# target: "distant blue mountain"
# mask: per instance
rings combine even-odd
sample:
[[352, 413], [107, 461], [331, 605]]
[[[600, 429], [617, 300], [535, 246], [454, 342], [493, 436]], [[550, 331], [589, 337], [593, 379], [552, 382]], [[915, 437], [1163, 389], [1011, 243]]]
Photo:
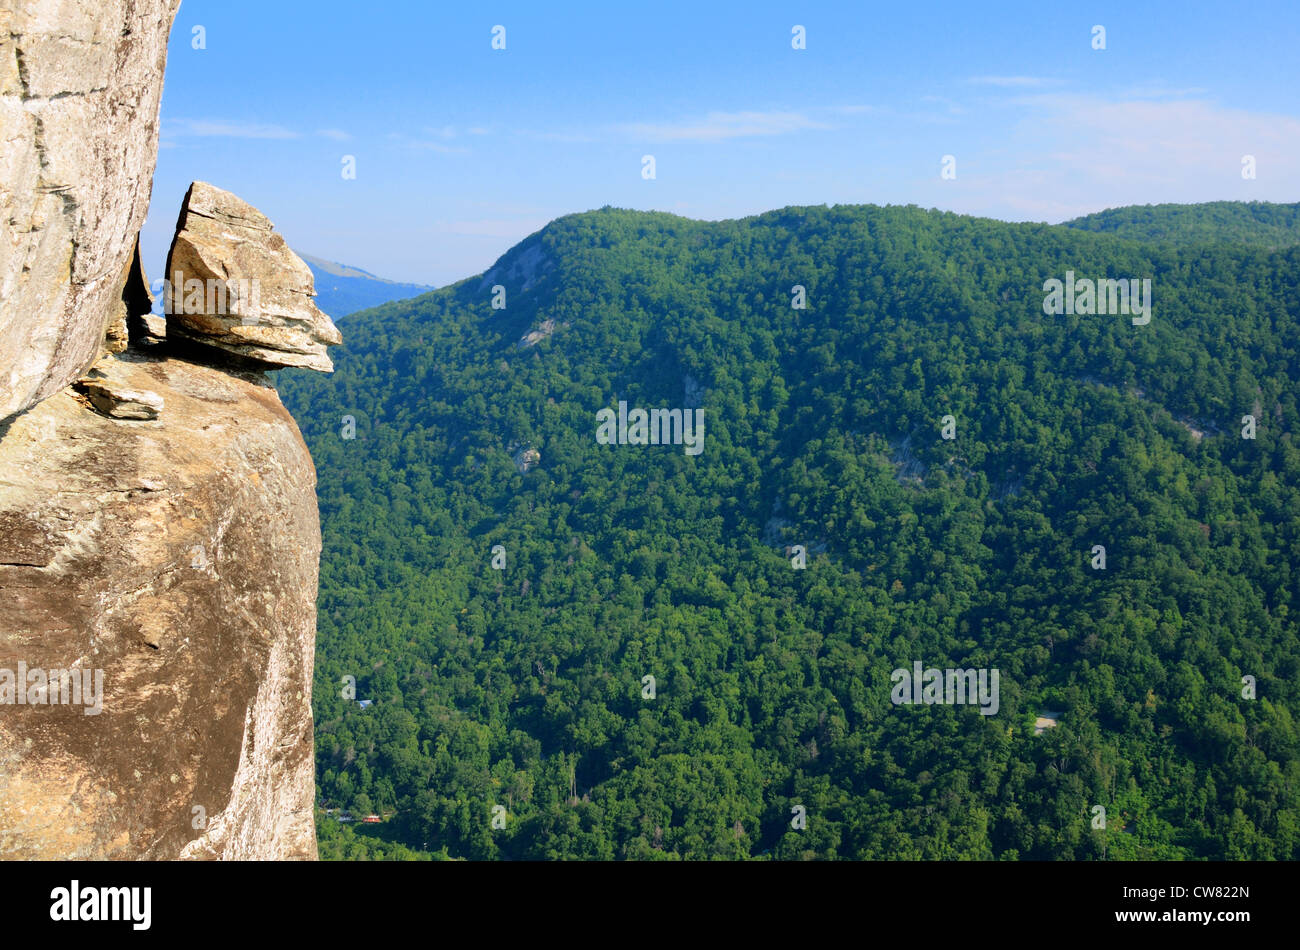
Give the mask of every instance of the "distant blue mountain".
[[390, 301], [418, 296], [436, 289], [431, 286], [396, 282], [381, 278], [358, 268], [328, 261], [298, 252], [300, 257], [307, 263], [314, 276], [317, 306], [335, 320], [357, 311], [370, 308]]

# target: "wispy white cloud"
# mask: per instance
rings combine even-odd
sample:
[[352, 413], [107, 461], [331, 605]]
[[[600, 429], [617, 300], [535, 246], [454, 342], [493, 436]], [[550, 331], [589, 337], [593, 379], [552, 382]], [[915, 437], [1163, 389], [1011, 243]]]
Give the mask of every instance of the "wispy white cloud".
[[[427, 138], [413, 138], [403, 132], [391, 132], [386, 136], [390, 141], [401, 147], [421, 151], [427, 151], [442, 154], [465, 154], [471, 152], [467, 147], [449, 145], [444, 141], [433, 141]], [[436, 137], [441, 137], [438, 130], [431, 130], [427, 129], [424, 131]]]
[[458, 146], [449, 146], [442, 143], [420, 140], [414, 140], [403, 143], [404, 147], [410, 148], [415, 150], [435, 152], [441, 154], [468, 154], [470, 149]]
[[269, 124], [210, 118], [198, 119], [178, 118], [164, 120], [164, 133], [169, 135], [255, 139], [294, 139], [302, 137], [300, 133], [276, 124]]
[[1183, 98], [1193, 96], [1204, 96], [1208, 90], [1203, 87], [1186, 87], [1182, 88], [1170, 87], [1159, 81], [1155, 81], [1123, 90], [1118, 94], [1124, 98], [1150, 99], [1171, 98]]
[[591, 133], [567, 131], [560, 132], [556, 131], [542, 131], [519, 129], [514, 134], [541, 141], [552, 142], [567, 144], [584, 143], [592, 143], [599, 139]]
[[441, 143], [416, 140], [404, 143], [404, 147], [418, 151], [426, 151], [441, 154], [451, 155], [470, 154], [472, 149], [459, 146], [448, 146]]
[[745, 111], [741, 112], [711, 112], [702, 118], [673, 121], [628, 123], [617, 127], [620, 132], [637, 139], [655, 142], [715, 142], [744, 137], [783, 135], [805, 131], [827, 129], [831, 126], [797, 112], [773, 112]]
[[[1300, 172], [1300, 118], [1231, 108], [1207, 99], [1124, 99], [1082, 94], [1044, 93], [1017, 97], [1007, 104], [1024, 111], [1005, 139], [1005, 147], [963, 167], [960, 191], [963, 209], [1009, 207], [1039, 219], [1058, 220], [1104, 208], [1132, 204], [1239, 199], [1295, 201]], [[1254, 155], [1259, 178], [1249, 181], [1241, 179], [1242, 156]]]
[[329, 128], [331, 129], [321, 129], [316, 132], [317, 135], [323, 137], [336, 141], [347, 141], [351, 140], [352, 136], [346, 132], [338, 129]]
[[942, 105], [945, 109], [947, 115], [962, 115], [966, 114], [968, 110], [964, 107], [958, 104], [953, 100], [946, 97], [933, 95], [925, 95], [920, 97], [920, 102]]
[[464, 129], [460, 129], [453, 125], [448, 124], [440, 127], [425, 127], [423, 131], [427, 135], [435, 139], [450, 140], [466, 135], [475, 136], [489, 135], [489, 129], [483, 126], [474, 126]]
[[1006, 88], [1039, 88], [1061, 85], [1063, 81], [1058, 79], [1044, 77], [1026, 76], [1000, 76], [987, 75], [970, 77], [965, 80], [967, 84], [992, 86]]

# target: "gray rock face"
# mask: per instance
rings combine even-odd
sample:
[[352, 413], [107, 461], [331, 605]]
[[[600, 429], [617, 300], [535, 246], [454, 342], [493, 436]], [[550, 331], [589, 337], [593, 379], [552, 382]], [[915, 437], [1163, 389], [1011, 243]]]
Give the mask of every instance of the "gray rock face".
[[157, 150], [158, 118], [167, 41], [180, 0], [0, 0], [0, 287], [0, 421], [61, 390], [83, 374], [100, 353], [148, 206]]
[[[294, 422], [260, 372], [202, 365], [173, 355], [167, 329], [154, 320], [136, 242], [151, 190], [167, 36], [180, 0], [0, 0], [0, 529], [0, 859], [315, 859], [311, 694], [320, 539], [314, 468]], [[280, 255], [269, 222], [232, 196], [200, 189], [186, 208], [192, 236], [177, 242], [183, 266], [224, 278], [257, 277], [270, 289], [268, 306], [242, 311], [232, 327], [198, 313], [194, 323], [216, 327], [216, 345], [277, 365], [328, 365], [323, 345], [339, 342], [332, 324], [312, 306], [295, 257]]]
[[534, 346], [553, 335], [557, 329], [568, 326], [564, 324], [558, 327], [554, 319], [546, 319], [533, 330], [523, 336], [518, 344], [521, 349], [525, 349]]
[[289, 247], [262, 213], [231, 193], [202, 182], [194, 182], [187, 193], [167, 263], [167, 339], [172, 343], [188, 341], [215, 348], [273, 367], [303, 367], [331, 373], [334, 368], [325, 348], [343, 342], [331, 319], [314, 305], [314, 278], [308, 266]]
[[525, 474], [541, 462], [541, 455], [539, 451], [530, 446], [525, 448], [521, 448], [512, 455], [512, 460], [521, 474]]
[[[0, 859], [315, 859], [312, 694], [319, 534], [313, 465], [296, 425], [264, 378], [130, 351], [101, 365], [102, 384], [124, 398], [154, 397], [163, 408], [151, 422], [111, 418], [86, 405], [85, 397], [67, 389], [0, 427]], [[77, 706], [30, 687], [32, 671], [66, 670], [91, 686]], [[25, 705], [15, 703], [14, 678], [22, 670], [28, 682]], [[100, 671], [97, 713], [86, 700]]]

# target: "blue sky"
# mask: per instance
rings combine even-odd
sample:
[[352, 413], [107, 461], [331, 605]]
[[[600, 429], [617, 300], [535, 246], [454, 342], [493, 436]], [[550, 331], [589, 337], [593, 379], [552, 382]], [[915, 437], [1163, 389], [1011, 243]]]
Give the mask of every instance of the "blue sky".
[[[1008, 3], [438, 3], [431, 0], [259, 0], [184, 0], [173, 29], [163, 101], [160, 151], [143, 251], [149, 274], [158, 277], [188, 182], [199, 178], [233, 191], [267, 214], [294, 248], [399, 280], [441, 285], [483, 271], [508, 248], [558, 215], [612, 205], [711, 219], [743, 216], [791, 204], [910, 203], [1009, 220], [1057, 221], [1122, 204], [1222, 200], [1300, 201], [1300, 2]], [[1255, 155], [1257, 178], [1243, 181], [1240, 160]], [[642, 179], [642, 155], [655, 155], [656, 179]], [[791, 49], [793, 26], [806, 28], [806, 50]], [[1106, 28], [1106, 50], [1092, 49], [1093, 25]], [[956, 159], [956, 179], [940, 178], [945, 154]], [[505, 50], [491, 49], [495, 25], [505, 26]], [[355, 156], [356, 179], [342, 177], [343, 157]]]

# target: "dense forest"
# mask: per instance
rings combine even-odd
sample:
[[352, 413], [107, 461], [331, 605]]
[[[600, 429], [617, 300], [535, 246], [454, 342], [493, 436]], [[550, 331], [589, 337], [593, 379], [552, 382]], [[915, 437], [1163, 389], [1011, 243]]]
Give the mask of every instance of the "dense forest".
[[[1295, 206], [1221, 205], [1116, 210], [1065, 225], [1011, 224], [909, 207], [803, 206], [721, 223], [608, 208], [558, 219], [507, 253], [486, 275], [348, 317], [334, 376], [282, 372], [278, 384], [316, 459], [324, 538], [315, 697], [322, 858], [615, 859], [1300, 859], [1300, 613], [1300, 455], [1297, 400], [1300, 249], [1277, 236], [1295, 233]], [[915, 664], [1001, 672], [997, 714], [961, 705], [895, 705], [890, 673]], [[1152, 321], [1143, 327], [1116, 313], [1044, 313], [1045, 281], [1074, 277], [1152, 280]], [[702, 409], [703, 448], [597, 442], [597, 412], [628, 407]], [[340, 823], [374, 812], [380, 823]]]
[[1221, 243], [1278, 249], [1300, 245], [1300, 204], [1219, 201], [1190, 205], [1164, 204], [1116, 208], [1064, 222], [1066, 226], [1148, 242], [1188, 244], [1210, 244]]

